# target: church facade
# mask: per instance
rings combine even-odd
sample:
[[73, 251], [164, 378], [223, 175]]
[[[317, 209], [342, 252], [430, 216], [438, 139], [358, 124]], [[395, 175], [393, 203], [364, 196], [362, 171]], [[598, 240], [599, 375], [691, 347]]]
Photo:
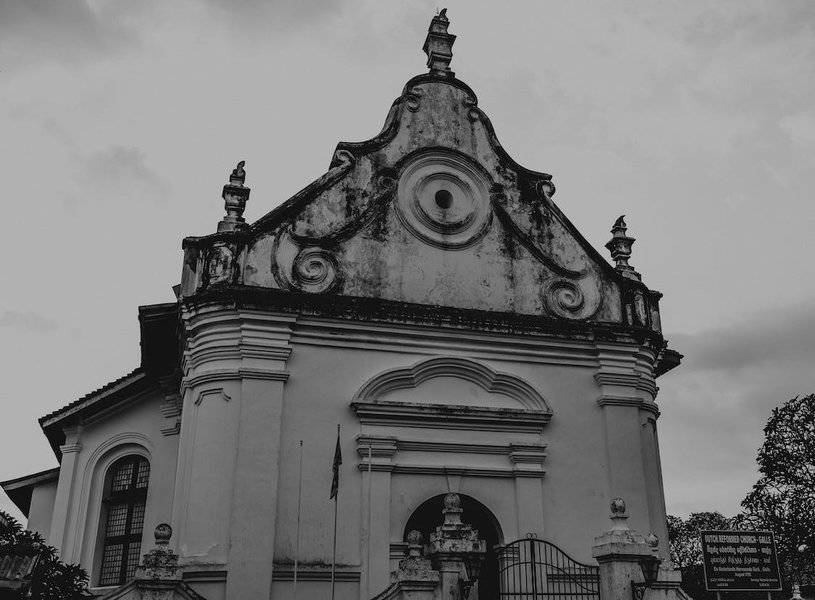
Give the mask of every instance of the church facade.
[[427, 536], [441, 521], [443, 496], [453, 492], [461, 499], [462, 519], [476, 528], [488, 547], [477, 595], [485, 600], [498, 594], [496, 551], [528, 535], [550, 542], [578, 561], [590, 564], [592, 540], [607, 527], [609, 501], [624, 497], [634, 529], [656, 534], [659, 556], [668, 557], [666, 519], [657, 433], [656, 378], [680, 362], [660, 333], [659, 292], [649, 289], [628, 261], [633, 241], [620, 217], [608, 244], [613, 266], [583, 238], [554, 202], [552, 176], [520, 166], [502, 148], [473, 91], [450, 71], [453, 41], [444, 12], [433, 19], [425, 44], [428, 72], [410, 79], [391, 107], [381, 133], [369, 141], [339, 144], [326, 174], [251, 225], [242, 218], [250, 194], [243, 162], [236, 167], [223, 189], [226, 214], [213, 234], [185, 238], [178, 302], [139, 307], [142, 363], [132, 372], [40, 419], [40, 424], [60, 463], [58, 468], [3, 483], [3, 487], [64, 560], [87, 568], [96, 594], [112, 594], [132, 578], [158, 523], [170, 524], [184, 584], [206, 599], [292, 598], [296, 572], [299, 598], [330, 598], [335, 503], [329, 497], [338, 424], [342, 460], [338, 472], [335, 586], [337, 598], [365, 600], [387, 589], [413, 529]]

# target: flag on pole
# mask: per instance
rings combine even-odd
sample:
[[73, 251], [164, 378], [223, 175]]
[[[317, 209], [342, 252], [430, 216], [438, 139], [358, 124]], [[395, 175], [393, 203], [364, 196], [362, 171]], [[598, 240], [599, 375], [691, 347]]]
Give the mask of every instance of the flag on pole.
[[339, 468], [342, 463], [342, 459], [340, 443], [340, 427], [338, 424], [337, 429], [337, 438], [333, 463], [333, 477], [330, 495], [329, 498], [333, 499], [337, 497], [339, 484]]

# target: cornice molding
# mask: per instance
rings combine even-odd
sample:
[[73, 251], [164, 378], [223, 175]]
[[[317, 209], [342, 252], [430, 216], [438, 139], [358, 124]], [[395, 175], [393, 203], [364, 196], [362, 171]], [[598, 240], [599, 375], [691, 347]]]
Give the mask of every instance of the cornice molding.
[[500, 455], [507, 456], [514, 462], [513, 457], [517, 458], [517, 462], [526, 462], [522, 458], [527, 456], [531, 459], [541, 457], [545, 458], [546, 444], [489, 444], [427, 441], [402, 439], [395, 437], [384, 437], [368, 435], [358, 435], [357, 440], [357, 453], [363, 459], [367, 458], [369, 443], [372, 449], [372, 456], [393, 456], [398, 452], [427, 452], [450, 453], [484, 455]]
[[181, 392], [184, 393], [189, 389], [204, 384], [215, 382], [246, 379], [254, 379], [286, 382], [289, 377], [289, 372], [284, 370], [278, 370], [242, 367], [235, 369], [217, 369], [205, 371], [190, 377], [186, 376], [182, 379], [181, 386]]
[[604, 395], [597, 400], [597, 404], [602, 407], [607, 406], [620, 406], [635, 407], [642, 410], [653, 413], [657, 417], [661, 414], [658, 407], [655, 403], [646, 401], [640, 398], [636, 398]]
[[59, 449], [63, 456], [67, 454], [80, 452], [83, 448], [82, 444], [78, 442], [74, 443], [67, 443], [60, 446], [59, 445]]
[[475, 407], [463, 405], [451, 405], [386, 402], [379, 403], [369, 402], [352, 402], [351, 406], [362, 424], [371, 425], [385, 425], [401, 427], [417, 427], [441, 429], [466, 429], [478, 431], [498, 431], [539, 433], [551, 419], [551, 413], [522, 409]]
[[[372, 463], [371, 472], [387, 472], [392, 474], [448, 476], [446, 475], [495, 478], [516, 478], [520, 477], [535, 478], [544, 478], [546, 471], [542, 469], [538, 470], [483, 468], [463, 466], [430, 465], [392, 464]], [[368, 462], [360, 462], [357, 466], [358, 471], [368, 471]]]

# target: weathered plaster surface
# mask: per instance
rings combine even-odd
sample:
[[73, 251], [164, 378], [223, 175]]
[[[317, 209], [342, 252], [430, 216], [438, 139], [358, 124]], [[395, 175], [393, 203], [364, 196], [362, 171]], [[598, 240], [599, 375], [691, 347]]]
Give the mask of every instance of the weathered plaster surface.
[[[553, 202], [551, 176], [522, 168], [505, 153], [471, 89], [455, 78], [429, 75], [414, 77], [394, 103], [381, 134], [367, 142], [339, 144], [328, 173], [247, 229], [187, 240], [182, 295], [186, 297], [216, 285], [234, 284], [531, 315], [567, 320], [627, 324], [658, 330], [658, 298], [640, 283], [623, 278], [580, 235]], [[445, 210], [433, 205], [433, 194], [441, 188], [452, 193], [452, 207]], [[472, 221], [462, 225], [456, 219]]]

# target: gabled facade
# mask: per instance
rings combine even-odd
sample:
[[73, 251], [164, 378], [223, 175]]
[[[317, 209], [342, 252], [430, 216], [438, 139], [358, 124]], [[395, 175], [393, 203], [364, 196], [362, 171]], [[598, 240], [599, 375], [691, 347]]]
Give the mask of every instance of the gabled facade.
[[[503, 150], [473, 91], [449, 70], [453, 41], [444, 12], [433, 19], [425, 45], [430, 72], [410, 79], [389, 111], [382, 132], [370, 141], [339, 144], [326, 174], [252, 225], [241, 216], [250, 194], [243, 162], [236, 167], [223, 191], [226, 215], [212, 235], [186, 238], [178, 303], [141, 307], [142, 363], [134, 372], [39, 420], [60, 461], [59, 470], [4, 483], [5, 489], [66, 560], [85, 565], [100, 592], [112, 591], [129, 577], [127, 562], [145, 551], [155, 524], [170, 522], [185, 584], [206, 598], [292, 598], [295, 556], [301, 597], [328, 599], [334, 508], [328, 498], [337, 424], [342, 428], [337, 547], [337, 597], [368, 599], [387, 587], [410, 530], [427, 532], [440, 522], [441, 496], [453, 491], [462, 497], [463, 520], [475, 524], [491, 548], [531, 534], [552, 542], [577, 559], [589, 563], [593, 536], [604, 530], [609, 500], [624, 497], [635, 528], [658, 535], [660, 555], [667, 556], [666, 520], [657, 436], [656, 377], [679, 363], [679, 354], [667, 348], [660, 329], [659, 293], [648, 288], [628, 262], [633, 242], [621, 217], [608, 244], [615, 267], [590, 246], [555, 204], [552, 176], [521, 167]], [[486, 600], [498, 587], [489, 552], [478, 596]], [[110, 535], [113, 510], [126, 511], [119, 537]]]

